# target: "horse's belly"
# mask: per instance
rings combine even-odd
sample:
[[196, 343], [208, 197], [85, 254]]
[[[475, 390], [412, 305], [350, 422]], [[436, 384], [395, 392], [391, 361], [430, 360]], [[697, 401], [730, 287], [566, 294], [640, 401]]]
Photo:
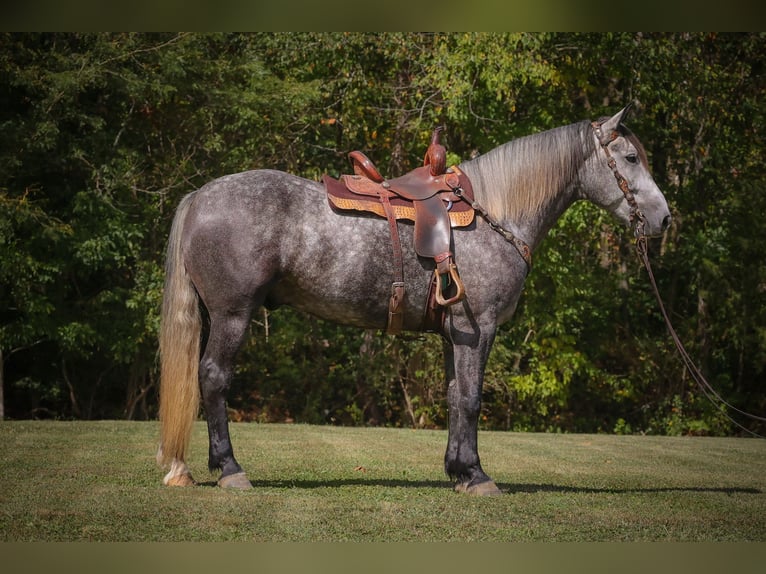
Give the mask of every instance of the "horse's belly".
[[321, 318], [342, 324], [366, 328], [386, 328], [388, 297], [390, 293], [391, 273], [387, 254], [372, 248], [368, 242], [359, 242], [348, 229], [341, 227], [331, 234], [316, 230], [301, 234], [301, 242], [287, 259], [278, 280], [270, 290], [267, 301], [272, 304], [287, 305]]
[[284, 306], [288, 306], [326, 320], [339, 324], [363, 328], [370, 328], [374, 329], [385, 328], [387, 320], [387, 301], [382, 298], [378, 301], [359, 296], [359, 292], [346, 289], [334, 294], [330, 293], [325, 286], [314, 289], [309, 286], [298, 285], [288, 280], [275, 286], [266, 298], [266, 307], [273, 308]]

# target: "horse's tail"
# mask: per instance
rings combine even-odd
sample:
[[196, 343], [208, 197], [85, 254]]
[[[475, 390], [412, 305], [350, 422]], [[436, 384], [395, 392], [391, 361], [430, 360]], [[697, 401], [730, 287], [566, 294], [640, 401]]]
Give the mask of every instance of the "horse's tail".
[[185, 267], [181, 246], [181, 240], [185, 219], [194, 196], [190, 193], [182, 200], [177, 209], [170, 233], [165, 264], [166, 269], [159, 344], [161, 367], [159, 418], [161, 422], [160, 448], [156, 458], [161, 466], [169, 465], [173, 460], [184, 461], [190, 440], [192, 427], [199, 411], [200, 395], [198, 375], [201, 329], [201, 320], [198, 296]]

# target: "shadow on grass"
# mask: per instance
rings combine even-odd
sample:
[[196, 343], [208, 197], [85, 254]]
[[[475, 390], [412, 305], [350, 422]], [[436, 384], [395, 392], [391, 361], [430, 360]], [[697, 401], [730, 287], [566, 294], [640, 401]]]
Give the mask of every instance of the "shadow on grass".
[[613, 488], [580, 487], [545, 484], [517, 484], [513, 485], [498, 485], [500, 489], [511, 494], [548, 492], [561, 493], [589, 493], [612, 494], [645, 493], [683, 492], [738, 494], [762, 494], [761, 489], [737, 487], [701, 487], [693, 486], [657, 487]]
[[[497, 484], [501, 491], [506, 494], [565, 493], [588, 494], [592, 493], [603, 494], [653, 493], [676, 492], [717, 493], [730, 494], [763, 494], [762, 490], [754, 488], [734, 487], [703, 487], [693, 486], [616, 488], [604, 487], [584, 487], [549, 484]], [[422, 480], [366, 479], [361, 478], [322, 480], [257, 480], [251, 481], [254, 488], [292, 488], [301, 489], [334, 488], [350, 486], [371, 486], [393, 488], [428, 488], [451, 489], [452, 485], [448, 481]], [[218, 484], [214, 481], [198, 483], [204, 487], [213, 487]]]

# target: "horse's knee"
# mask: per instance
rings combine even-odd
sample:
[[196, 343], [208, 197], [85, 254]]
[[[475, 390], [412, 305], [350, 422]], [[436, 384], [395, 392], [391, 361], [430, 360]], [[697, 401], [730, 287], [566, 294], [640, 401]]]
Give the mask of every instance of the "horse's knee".
[[481, 392], [478, 386], [474, 384], [461, 384], [456, 379], [449, 383], [447, 390], [447, 397], [450, 409], [459, 409], [463, 412], [471, 412], [478, 411], [481, 406]]
[[461, 396], [460, 403], [459, 401], [461, 412], [471, 420], [476, 417], [478, 421], [478, 416], [481, 409], [481, 397], [479, 393], [472, 391]]
[[199, 377], [201, 390], [204, 400], [217, 400], [224, 396], [228, 390], [230, 385], [230, 378], [227, 372], [222, 369], [216, 362], [210, 359], [204, 359], [200, 362]]

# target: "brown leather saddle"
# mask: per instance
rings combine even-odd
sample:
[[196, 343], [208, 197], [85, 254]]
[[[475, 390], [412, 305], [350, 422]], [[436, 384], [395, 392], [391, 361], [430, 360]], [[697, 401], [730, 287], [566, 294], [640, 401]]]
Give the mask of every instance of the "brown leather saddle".
[[373, 213], [388, 220], [392, 239], [394, 266], [394, 279], [389, 307], [388, 333], [395, 334], [401, 330], [403, 321], [403, 303], [405, 288], [403, 277], [403, 263], [397, 221], [401, 219], [414, 222], [414, 250], [420, 257], [433, 258], [435, 265], [434, 275], [430, 287], [424, 322], [425, 330], [440, 330], [444, 308], [461, 301], [465, 295], [465, 289], [459, 275], [451, 248], [452, 228], [470, 225], [474, 218], [474, 210], [464, 197], [473, 202], [472, 188], [466, 175], [454, 166], [446, 169], [446, 149], [438, 142], [442, 127], [434, 131], [424, 158], [424, 165], [393, 179], [385, 179], [366, 155], [358, 150], [348, 154], [354, 169], [354, 175], [343, 175], [337, 180], [325, 174], [323, 178], [330, 205], [338, 212], [363, 211]]

